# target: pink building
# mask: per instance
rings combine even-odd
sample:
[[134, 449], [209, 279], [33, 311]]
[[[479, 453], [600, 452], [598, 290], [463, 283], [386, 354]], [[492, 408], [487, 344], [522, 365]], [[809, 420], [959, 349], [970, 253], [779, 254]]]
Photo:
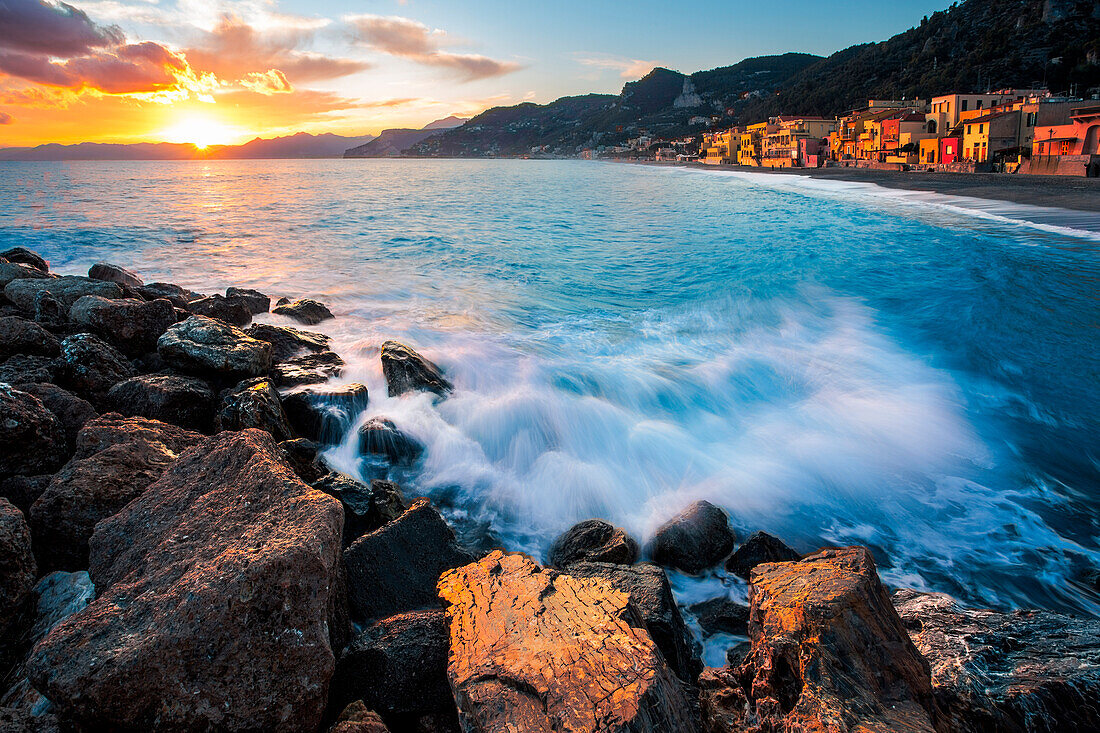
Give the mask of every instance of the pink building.
[[1075, 108], [1070, 115], [1070, 124], [1066, 125], [1036, 127], [1032, 145], [1032, 155], [1026, 172], [1036, 174], [1100, 177], [1100, 105]]

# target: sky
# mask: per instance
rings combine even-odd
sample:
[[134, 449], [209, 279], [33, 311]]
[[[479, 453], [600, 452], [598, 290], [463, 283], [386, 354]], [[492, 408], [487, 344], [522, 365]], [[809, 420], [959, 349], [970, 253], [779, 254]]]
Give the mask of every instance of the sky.
[[230, 143], [300, 132], [366, 135], [391, 127], [417, 127], [450, 115], [468, 117], [490, 107], [529, 101], [545, 103], [564, 95], [598, 92], [613, 93], [658, 65], [689, 72], [731, 64], [748, 57], [796, 51], [825, 55], [856, 43], [884, 39], [919, 23], [922, 16], [948, 7], [947, 0], [789, 0], [782, 4], [736, 0], [682, 0], [678, 2], [581, 0], [155, 0], [0, 0], [0, 147], [72, 142], [192, 142], [200, 145]]

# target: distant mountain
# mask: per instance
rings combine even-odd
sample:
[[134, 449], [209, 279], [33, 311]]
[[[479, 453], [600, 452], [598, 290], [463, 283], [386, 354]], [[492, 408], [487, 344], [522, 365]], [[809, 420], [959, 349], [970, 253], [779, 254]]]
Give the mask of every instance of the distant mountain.
[[66, 145], [52, 143], [31, 147], [22, 147], [0, 148], [0, 161], [51, 161], [74, 160], [169, 160], [190, 159], [197, 158], [195, 146], [188, 144], [162, 143], [113, 144], [95, 143], [85, 143]]
[[375, 139], [374, 136], [348, 137], [329, 133], [313, 135], [302, 132], [294, 135], [269, 139], [256, 138], [244, 144], [233, 146], [211, 146], [206, 149], [204, 157], [226, 159], [267, 158], [307, 158], [340, 157], [345, 149], [351, 146], [361, 145]]
[[68, 145], [50, 144], [19, 148], [0, 148], [0, 160], [47, 161], [76, 160], [158, 160], [225, 159], [303, 158], [339, 157], [349, 145], [360, 145], [373, 139], [373, 136], [347, 137], [328, 133], [317, 135], [298, 133], [290, 136], [267, 139], [257, 138], [241, 145], [219, 145], [201, 149], [191, 144], [163, 143], [108, 144], [102, 143], [84, 143]]
[[397, 157], [405, 150], [440, 132], [463, 125], [467, 119], [452, 116], [437, 120], [419, 129], [397, 128], [383, 130], [379, 136], [370, 142], [346, 149], [343, 153], [344, 158], [364, 158]]

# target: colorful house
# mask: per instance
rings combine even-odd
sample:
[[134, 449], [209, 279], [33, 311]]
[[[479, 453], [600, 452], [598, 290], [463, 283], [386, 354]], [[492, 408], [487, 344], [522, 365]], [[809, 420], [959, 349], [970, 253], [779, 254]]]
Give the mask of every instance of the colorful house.
[[1031, 156], [1026, 172], [1035, 174], [1070, 175], [1100, 177], [1100, 104], [1074, 108], [1070, 116], [1070, 124], [1053, 126], [1036, 127]]
[[1019, 142], [1017, 135], [1019, 127], [1019, 111], [1006, 111], [987, 114], [966, 119], [962, 125], [964, 129], [963, 144], [964, 158], [979, 163], [998, 160], [1006, 154], [1018, 154]]

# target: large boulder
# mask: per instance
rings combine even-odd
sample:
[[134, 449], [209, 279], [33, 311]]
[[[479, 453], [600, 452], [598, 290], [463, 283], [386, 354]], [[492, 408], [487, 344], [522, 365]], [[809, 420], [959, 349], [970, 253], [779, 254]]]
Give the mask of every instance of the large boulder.
[[445, 396], [453, 390], [453, 384], [445, 378], [438, 366], [409, 347], [399, 342], [390, 340], [383, 343], [381, 354], [381, 360], [383, 371], [387, 384], [388, 392], [391, 397], [414, 391], [425, 391], [432, 392], [440, 396]]
[[165, 299], [170, 301], [175, 308], [185, 309], [189, 303], [204, 296], [171, 283], [155, 282], [134, 288], [135, 292], [147, 300]]
[[96, 296], [84, 296], [75, 302], [69, 311], [68, 318], [73, 324], [83, 327], [114, 344], [124, 353], [130, 356], [138, 356], [156, 349], [158, 339], [176, 320], [174, 308], [169, 301], [163, 299], [148, 301], [129, 298], [109, 299]]
[[247, 337], [241, 330], [216, 320], [202, 316], [192, 316], [168, 328], [158, 341], [158, 351], [168, 363], [185, 371], [207, 373], [227, 377], [249, 377], [264, 375], [271, 367], [271, 344]]
[[337, 444], [350, 428], [357, 416], [368, 407], [368, 388], [358, 382], [338, 387], [313, 387], [285, 395], [281, 398], [284, 410], [291, 425], [297, 434], [325, 444]]
[[284, 388], [323, 383], [342, 374], [345, 362], [339, 355], [331, 351], [305, 354], [275, 364], [272, 370], [272, 376], [277, 386]]
[[15, 354], [0, 365], [0, 382], [18, 386], [27, 383], [53, 382], [56, 378], [57, 369], [54, 359], [42, 356]]
[[736, 602], [727, 597], [715, 597], [691, 605], [687, 609], [698, 623], [705, 637], [720, 633], [743, 636], [747, 635], [750, 610], [747, 606]]
[[120, 266], [104, 262], [99, 262], [91, 266], [87, 275], [92, 279], [115, 283], [125, 288], [135, 289], [144, 285], [143, 279], [128, 269]]
[[362, 701], [356, 701], [346, 706], [337, 718], [335, 723], [329, 728], [328, 733], [390, 733], [381, 717], [373, 711], [369, 710]]
[[735, 536], [728, 523], [728, 517], [724, 510], [706, 501], [697, 501], [658, 528], [646, 549], [655, 563], [691, 574], [697, 574], [716, 565], [730, 554], [735, 542]]
[[286, 316], [305, 325], [314, 325], [335, 317], [328, 308], [321, 302], [310, 299], [301, 299], [291, 302], [278, 305], [272, 309], [273, 313]]
[[52, 479], [51, 473], [34, 476], [12, 476], [0, 480], [0, 497], [6, 498], [26, 515], [30, 507], [46, 489]]
[[934, 698], [928, 664], [914, 646], [879, 579], [870, 552], [862, 547], [823, 550], [800, 561], [758, 565], [751, 577], [749, 633], [752, 648], [740, 667], [706, 671], [700, 680], [702, 709], [710, 731], [750, 730], [927, 733], [948, 731]]
[[28, 597], [37, 576], [37, 568], [31, 547], [31, 534], [23, 513], [6, 499], [0, 498], [0, 636], [12, 633], [11, 624]]
[[215, 417], [215, 426], [217, 430], [240, 430], [248, 428], [256, 428], [267, 431], [278, 441], [291, 440], [294, 436], [282, 407], [279, 397], [270, 380], [262, 378], [242, 382], [222, 394], [220, 407]]
[[215, 435], [186, 453], [155, 483], [117, 515], [100, 523], [92, 540], [91, 573], [98, 596], [86, 609], [57, 625], [35, 649], [27, 663], [31, 680], [66, 716], [91, 729], [150, 730], [250, 730], [316, 731], [320, 725], [335, 660], [329, 637], [336, 618], [341, 519], [339, 502], [304, 485], [280, 459], [274, 440], [259, 430]]
[[207, 433], [212, 432], [217, 400], [216, 395], [208, 383], [198, 378], [169, 374], [152, 374], [137, 376], [119, 383], [108, 391], [106, 401], [109, 408], [124, 415], [149, 418], [176, 425], [191, 430]]
[[427, 499], [418, 499], [401, 515], [375, 531], [361, 536], [343, 552], [348, 575], [348, 596], [353, 618], [361, 622], [390, 616], [408, 611], [437, 607], [436, 582], [444, 571], [472, 562], [474, 557], [458, 545], [454, 533], [443, 518]]
[[102, 405], [107, 392], [117, 383], [136, 375], [136, 370], [132, 363], [120, 352], [94, 335], [82, 333], [65, 338], [61, 343], [60, 354], [56, 363], [57, 382], [97, 405]]
[[56, 337], [38, 324], [33, 321], [14, 316], [0, 317], [0, 361], [6, 360], [12, 356], [18, 354], [35, 355], [49, 357], [55, 357], [59, 352], [59, 343]]
[[24, 247], [18, 246], [4, 251], [0, 253], [0, 257], [10, 263], [14, 263], [25, 264], [39, 271], [44, 273], [49, 271], [49, 262], [36, 252]]
[[0, 262], [0, 291], [4, 288], [11, 282], [16, 280], [33, 279], [45, 279], [50, 277], [46, 272], [37, 269], [27, 264], [10, 262]]
[[549, 551], [549, 565], [561, 569], [572, 563], [584, 561], [616, 563], [630, 565], [638, 560], [638, 543], [624, 531], [598, 518], [579, 522], [554, 540]]
[[57, 278], [13, 280], [4, 287], [4, 295], [24, 312], [35, 312], [35, 300], [39, 293], [47, 293], [68, 309], [81, 297], [93, 295], [110, 299], [123, 298], [123, 291], [117, 284], [79, 276], [65, 276]]
[[343, 506], [345, 519], [344, 526], [343, 543], [346, 547], [363, 535], [374, 531], [401, 516], [406, 508], [400, 489], [395, 483], [379, 479], [372, 480], [369, 486], [338, 472], [331, 472], [312, 483], [313, 487], [339, 500]]
[[220, 295], [214, 294], [189, 302], [185, 308], [191, 313], [219, 320], [234, 326], [241, 327], [249, 325], [252, 320], [252, 312], [245, 301], [239, 298], [228, 298]]
[[307, 353], [317, 353], [328, 351], [331, 343], [331, 338], [324, 334], [304, 331], [290, 327], [283, 327], [258, 323], [253, 325], [245, 332], [252, 338], [272, 344], [272, 358], [275, 363], [282, 362]]
[[464, 730], [474, 733], [517, 731], [629, 731], [633, 733], [695, 731], [699, 727], [680, 683], [665, 663], [649, 634], [631, 624], [632, 608], [627, 594], [596, 578], [582, 579], [540, 568], [525, 556], [494, 551], [478, 562], [445, 573], [437, 586], [447, 608], [450, 636], [448, 674]]
[[1100, 730], [1100, 619], [1077, 618], [1047, 611], [1021, 610], [1008, 613], [964, 608], [950, 596], [899, 589], [892, 600], [916, 647], [931, 666], [932, 685], [941, 708], [948, 718], [951, 731], [961, 733], [1000, 731], [1015, 733], [1051, 733]]
[[660, 651], [665, 661], [676, 675], [686, 682], [693, 682], [702, 669], [699, 647], [685, 623], [673, 595], [670, 583], [663, 569], [651, 563], [642, 563], [628, 566], [616, 563], [600, 562], [578, 562], [569, 565], [563, 572], [578, 578], [597, 578], [607, 582], [615, 589], [628, 595], [641, 623]]
[[225, 296], [227, 299], [236, 300], [246, 306], [253, 315], [261, 314], [269, 312], [270, 308], [270, 298], [261, 292], [253, 289], [249, 289], [233, 287], [229, 287], [226, 291]]
[[5, 383], [0, 383], [0, 478], [17, 475], [34, 475], [50, 473], [64, 462], [68, 453], [63, 426], [58, 418], [44, 406], [38, 398], [16, 389]]
[[359, 451], [361, 455], [379, 458], [394, 464], [414, 462], [423, 453], [424, 447], [419, 441], [397, 428], [394, 422], [384, 417], [374, 417], [366, 421], [358, 430]]
[[796, 561], [802, 556], [787, 545], [781, 540], [764, 532], [755, 532], [744, 543], [740, 545], [728, 559], [726, 563], [726, 570], [746, 580], [750, 577], [751, 570], [760, 564], [767, 563]]
[[87, 401], [51, 383], [29, 383], [20, 385], [19, 389], [38, 398], [48, 410], [56, 416], [62, 425], [70, 451], [75, 447], [77, 435], [87, 422], [98, 415], [94, 407]]
[[279, 447], [284, 458], [301, 480], [311, 485], [332, 472], [321, 454], [321, 446], [313, 441], [301, 438], [280, 441]]
[[109, 413], [88, 421], [78, 434], [74, 459], [78, 460], [89, 457], [114, 445], [144, 442], [162, 446], [170, 452], [179, 454], [193, 446], [199, 437], [194, 432], [160, 421], [138, 417], [127, 417], [114, 413]]

